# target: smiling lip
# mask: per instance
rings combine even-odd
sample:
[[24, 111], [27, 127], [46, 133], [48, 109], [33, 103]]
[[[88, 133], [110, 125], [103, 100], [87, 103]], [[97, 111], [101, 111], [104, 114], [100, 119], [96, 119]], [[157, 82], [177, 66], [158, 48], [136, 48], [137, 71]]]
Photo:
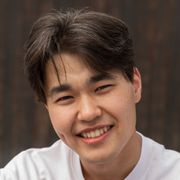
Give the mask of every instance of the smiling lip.
[[108, 135], [112, 127], [112, 126], [111, 127], [110, 125], [101, 127], [91, 130], [87, 130], [81, 133], [80, 133], [79, 137], [80, 136], [82, 141], [88, 144], [93, 144], [98, 143], [104, 140]]

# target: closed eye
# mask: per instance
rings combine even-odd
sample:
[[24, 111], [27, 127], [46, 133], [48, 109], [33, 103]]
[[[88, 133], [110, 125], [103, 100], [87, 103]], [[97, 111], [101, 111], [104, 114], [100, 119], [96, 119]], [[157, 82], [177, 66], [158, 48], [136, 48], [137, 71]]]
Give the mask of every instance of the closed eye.
[[108, 84], [106, 85], [100, 86], [94, 90], [96, 91], [94, 92], [103, 92], [107, 90], [109, 90], [109, 88], [113, 86], [112, 84]]
[[73, 96], [64, 96], [59, 98], [54, 102], [64, 103], [66, 103], [70, 102], [73, 98]]

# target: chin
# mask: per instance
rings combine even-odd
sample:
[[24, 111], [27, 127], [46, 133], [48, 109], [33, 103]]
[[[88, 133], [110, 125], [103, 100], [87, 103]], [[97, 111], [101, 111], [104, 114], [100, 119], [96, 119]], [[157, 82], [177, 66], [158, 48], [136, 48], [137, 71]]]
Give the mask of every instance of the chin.
[[97, 151], [93, 153], [88, 153], [87, 155], [87, 152], [83, 158], [83, 160], [87, 162], [88, 163], [98, 164], [102, 164], [110, 162], [117, 157], [115, 152], [113, 151], [103, 150], [104, 152]]

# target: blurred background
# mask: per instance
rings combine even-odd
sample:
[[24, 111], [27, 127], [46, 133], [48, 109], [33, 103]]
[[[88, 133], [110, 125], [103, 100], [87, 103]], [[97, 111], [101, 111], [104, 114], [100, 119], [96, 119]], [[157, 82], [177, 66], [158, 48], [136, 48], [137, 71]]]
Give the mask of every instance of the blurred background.
[[180, 70], [180, 0], [83, 0], [0, 0], [0, 167], [2, 167], [15, 155], [21, 151], [31, 147], [40, 147], [47, 146], [53, 143], [57, 138], [51, 126], [47, 112], [42, 105], [36, 102], [32, 91], [25, 77], [23, 67], [24, 44], [33, 22], [39, 17], [54, 9], [79, 8], [88, 7], [92, 10], [96, 10], [102, 12], [118, 17], [125, 21], [129, 28], [134, 40], [135, 56], [136, 63], [142, 74], [143, 88], [142, 99], [137, 108], [137, 129], [145, 135], [150, 137], [170, 148], [180, 151], [180, 93], [180, 78], [179, 74]]

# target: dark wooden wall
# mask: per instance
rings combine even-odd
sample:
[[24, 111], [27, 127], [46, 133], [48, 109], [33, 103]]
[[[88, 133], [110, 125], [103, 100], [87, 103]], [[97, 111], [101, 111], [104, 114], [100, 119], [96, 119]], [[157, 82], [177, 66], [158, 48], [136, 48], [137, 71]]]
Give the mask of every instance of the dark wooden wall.
[[40, 16], [48, 12], [53, 8], [64, 8], [71, 7], [76, 8], [89, 7], [94, 10], [108, 13], [115, 16], [120, 17], [128, 24], [134, 39], [137, 65], [142, 73], [143, 85], [143, 95], [141, 103], [138, 106], [138, 121], [137, 126], [139, 131], [165, 145], [169, 148], [180, 150], [180, 78], [179, 74], [180, 70], [180, 0], [139, 0], [135, 1], [131, 0], [37, 0], [1, 0], [0, 3], [0, 166], [4, 165], [16, 154], [22, 150], [31, 147], [42, 147], [50, 144], [57, 138], [49, 122], [48, 116], [43, 106], [35, 102], [33, 94], [30, 88], [23, 71], [23, 46], [28, 33], [33, 22]]

